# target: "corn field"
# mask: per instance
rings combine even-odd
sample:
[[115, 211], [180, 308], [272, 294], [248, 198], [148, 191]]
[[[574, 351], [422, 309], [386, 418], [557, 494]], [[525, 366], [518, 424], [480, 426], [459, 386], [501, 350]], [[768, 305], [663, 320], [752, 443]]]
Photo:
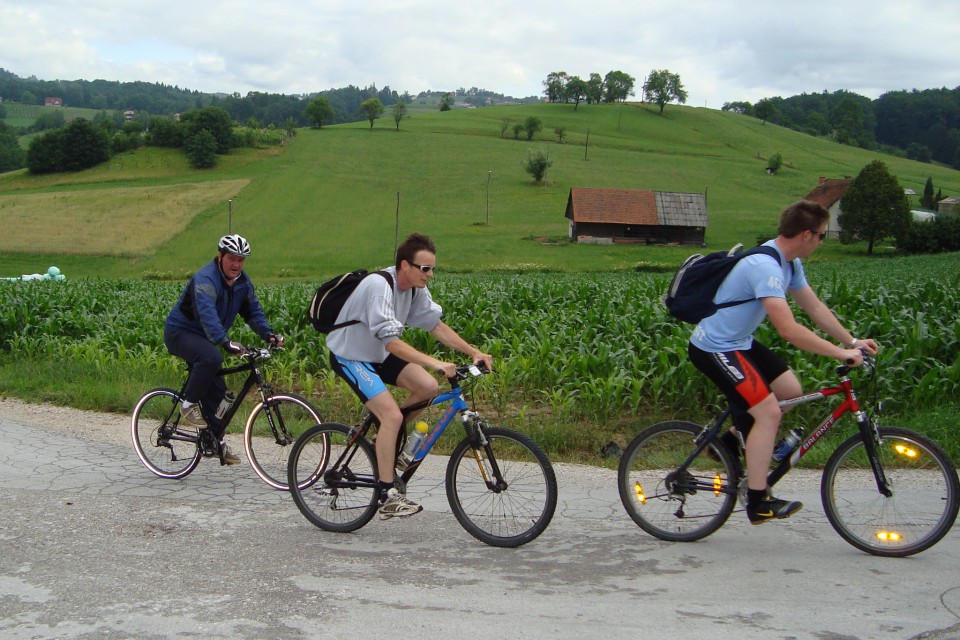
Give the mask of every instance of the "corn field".
[[[686, 359], [686, 343], [691, 327], [671, 321], [660, 302], [669, 273], [477, 275], [443, 274], [430, 285], [434, 297], [444, 308], [446, 321], [470, 342], [495, 355], [496, 374], [479, 387], [485, 408], [510, 417], [536, 415], [543, 421], [604, 424], [643, 414], [702, 416], [706, 404], [716, 400], [716, 393]], [[183, 378], [183, 363], [167, 354], [161, 339], [164, 317], [177, 298], [183, 283], [91, 279], [65, 282], [0, 282], [0, 359], [14, 364], [44, 363], [54, 371], [47, 385], [34, 386], [37, 398], [71, 403], [56, 393], [68, 371], [108, 374], [137, 381], [120, 397], [101, 406], [119, 411], [131, 406], [147, 385], [179, 386]], [[919, 258], [855, 259], [839, 264], [810, 264], [807, 273], [816, 291], [858, 337], [874, 337], [882, 345], [880, 391], [888, 414], [957, 403], [960, 393], [960, 285], [955, 254]], [[277, 387], [307, 394], [332, 418], [345, 421], [357, 415], [345, 388], [329, 373], [324, 338], [308, 325], [304, 313], [315, 285], [310, 283], [259, 285], [257, 290], [272, 326], [287, 338], [288, 350], [270, 363], [269, 374]], [[832, 381], [834, 362], [788, 349], [766, 324], [757, 337], [781, 351], [807, 388]], [[449, 360], [461, 361], [422, 331], [410, 330], [404, 336], [415, 346]], [[254, 345], [260, 340], [238, 321], [230, 338]], [[11, 390], [0, 378], [0, 393]]]

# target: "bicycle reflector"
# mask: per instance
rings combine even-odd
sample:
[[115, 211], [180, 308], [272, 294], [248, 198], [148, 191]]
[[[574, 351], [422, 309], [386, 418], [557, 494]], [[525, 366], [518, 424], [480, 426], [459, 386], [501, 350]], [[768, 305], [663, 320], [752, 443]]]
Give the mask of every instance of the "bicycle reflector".
[[721, 477], [719, 473], [717, 473], [714, 478], [713, 483], [713, 489], [715, 496], [720, 496], [722, 487]]
[[894, 543], [902, 541], [902, 535], [896, 532], [892, 531], [887, 531], [881, 530], [876, 533], [875, 536], [879, 541], [884, 542], [889, 542]]
[[646, 500], [641, 484], [639, 482], [635, 482], [635, 486], [634, 488], [637, 499], [640, 504], [645, 504]]
[[894, 446], [894, 450], [899, 454], [908, 458], [915, 458], [919, 455], [916, 450], [907, 446], [903, 444], [898, 444]]

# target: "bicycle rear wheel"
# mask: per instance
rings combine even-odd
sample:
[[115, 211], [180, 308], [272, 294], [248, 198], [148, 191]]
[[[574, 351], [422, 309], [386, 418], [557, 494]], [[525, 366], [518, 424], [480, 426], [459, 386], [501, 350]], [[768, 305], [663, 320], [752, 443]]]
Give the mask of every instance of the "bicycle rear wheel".
[[360, 528], [369, 522], [377, 511], [379, 494], [375, 457], [371, 445], [363, 438], [352, 439], [353, 429], [345, 424], [324, 423], [309, 429], [300, 436], [291, 448], [288, 470], [288, 485], [293, 499], [301, 513], [314, 525], [325, 530], [337, 532], [349, 532]]
[[685, 421], [668, 421], [653, 425], [640, 433], [628, 444], [621, 458], [618, 471], [618, 489], [625, 510], [639, 527], [652, 535], [663, 540], [685, 542], [701, 539], [716, 531], [728, 519], [736, 504], [738, 476], [732, 454], [715, 438], [691, 463], [683, 473], [677, 473], [679, 468], [695, 449], [694, 439], [704, 430], [701, 426]]
[[882, 440], [877, 453], [893, 495], [888, 497], [879, 492], [860, 434], [853, 436], [842, 443], [826, 463], [821, 482], [821, 497], [828, 520], [841, 537], [860, 550], [879, 556], [908, 556], [922, 551], [937, 543], [954, 524], [960, 504], [960, 490], [955, 467], [945, 452], [923, 435], [898, 427], [878, 427]]
[[526, 435], [507, 428], [491, 427], [482, 430], [489, 444], [475, 449], [468, 438], [459, 443], [451, 455], [446, 472], [446, 492], [454, 515], [467, 532], [488, 545], [500, 547], [518, 547], [538, 537], [551, 522], [557, 503], [557, 486], [555, 474], [549, 459], [540, 447]]
[[186, 423], [179, 423], [181, 399], [176, 391], [166, 388], [157, 388], [146, 393], [136, 404], [131, 419], [131, 436], [134, 448], [139, 459], [150, 471], [159, 477], [173, 479], [183, 478], [194, 470], [200, 461], [199, 429]]
[[[304, 399], [293, 394], [274, 394], [266, 403], [260, 402], [253, 408], [245, 424], [243, 441], [247, 457], [254, 472], [265, 482], [272, 487], [282, 490], [288, 490], [288, 465], [291, 447], [297, 438], [308, 429], [322, 423], [322, 417], [317, 409]], [[326, 464], [326, 458], [320, 458], [318, 468]]]

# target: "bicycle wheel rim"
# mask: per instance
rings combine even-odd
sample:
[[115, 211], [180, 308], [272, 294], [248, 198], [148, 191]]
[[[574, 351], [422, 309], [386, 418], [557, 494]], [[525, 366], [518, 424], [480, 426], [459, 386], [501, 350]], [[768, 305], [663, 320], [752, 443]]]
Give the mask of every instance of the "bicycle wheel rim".
[[[295, 503], [300, 511], [312, 524], [327, 531], [346, 532], [358, 529], [366, 524], [375, 515], [378, 505], [378, 493], [375, 457], [369, 443], [361, 439], [348, 449], [351, 427], [334, 423], [324, 423], [308, 430], [298, 438], [291, 450], [288, 471], [288, 485]], [[323, 459], [328, 461], [324, 464], [318, 464]]]
[[506, 488], [495, 492], [486, 482], [495, 480], [485, 449], [474, 450], [466, 438], [451, 456], [447, 472], [447, 488], [448, 500], [455, 516], [468, 533], [487, 544], [500, 547], [517, 547], [536, 539], [548, 526], [556, 509], [557, 491], [555, 474], [547, 456], [538, 445], [524, 435], [508, 429], [494, 427], [484, 430]]
[[949, 530], [955, 521], [960, 500], [956, 472], [951, 461], [941, 449], [921, 435], [895, 427], [880, 427], [880, 433], [883, 441], [877, 451], [893, 495], [889, 497], [880, 494], [859, 434], [842, 443], [827, 462], [822, 480], [821, 495], [825, 512], [832, 526], [850, 544], [873, 555], [901, 557], [918, 553], [937, 543]]
[[[253, 409], [245, 424], [244, 433], [244, 448], [249, 462], [256, 475], [268, 485], [281, 490], [288, 490], [288, 466], [291, 448], [296, 439], [310, 428], [322, 423], [322, 418], [317, 410], [305, 400], [297, 396], [289, 395], [275, 395], [270, 400], [269, 404], [259, 403]], [[326, 460], [319, 459], [318, 468], [326, 464]]]
[[717, 530], [728, 519], [736, 504], [738, 478], [731, 455], [721, 443], [714, 441], [692, 462], [684, 476], [678, 477], [675, 472], [695, 448], [694, 440], [703, 428], [695, 424], [677, 420], [652, 426], [638, 434], [623, 452], [618, 471], [618, 488], [623, 506], [635, 523], [648, 533], [662, 540], [686, 542], [701, 539]]
[[178, 424], [180, 399], [177, 393], [170, 389], [155, 389], [144, 395], [135, 406], [131, 419], [131, 437], [135, 451], [142, 464], [154, 474], [162, 478], [177, 479], [184, 477], [194, 470], [199, 463], [201, 456], [199, 445], [199, 431], [196, 427], [185, 424]]

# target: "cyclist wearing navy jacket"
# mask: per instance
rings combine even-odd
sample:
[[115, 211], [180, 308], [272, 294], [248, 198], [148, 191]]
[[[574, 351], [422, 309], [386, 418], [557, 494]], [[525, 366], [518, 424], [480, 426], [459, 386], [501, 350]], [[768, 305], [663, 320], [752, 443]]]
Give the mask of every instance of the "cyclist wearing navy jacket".
[[[802, 502], [777, 499], [770, 495], [766, 482], [782, 412], [777, 401], [800, 396], [802, 388], [795, 374], [779, 356], [752, 336], [766, 317], [781, 337], [795, 347], [809, 353], [851, 361], [858, 367], [862, 362], [862, 350], [874, 355], [878, 347], [873, 339], [856, 339], [819, 298], [807, 282], [800, 260], [809, 257], [825, 239], [830, 213], [818, 203], [802, 200], [786, 207], [780, 215], [778, 236], [765, 244], [775, 248], [782, 257], [782, 265], [765, 255], [753, 255], [740, 260], [724, 280], [713, 299], [717, 302], [751, 299], [745, 304], [723, 308], [696, 325], [688, 345], [688, 353], [692, 363], [715, 383], [732, 403], [734, 426], [744, 438], [748, 484], [747, 516], [752, 524], [761, 524], [775, 518], [785, 518], [802, 509]], [[830, 342], [796, 321], [786, 297], [788, 290], [795, 302], [821, 331], [837, 342]], [[738, 436], [732, 433], [723, 435], [725, 443]]]
[[229, 339], [228, 333], [238, 313], [256, 333], [275, 346], [282, 346], [284, 340], [271, 329], [255, 293], [254, 286], [243, 269], [246, 259], [250, 254], [250, 245], [243, 237], [234, 234], [223, 236], [218, 243], [218, 255], [209, 263], [196, 272], [184, 289], [177, 303], [167, 316], [164, 331], [164, 343], [170, 353], [185, 360], [192, 367], [183, 393], [181, 416], [188, 423], [202, 429], [210, 425], [221, 444], [224, 462], [228, 464], [238, 464], [240, 460], [223, 441], [224, 428], [214, 414], [226, 393], [225, 381], [217, 373], [223, 363], [223, 356], [218, 346], [232, 355], [243, 355], [244, 346]]

